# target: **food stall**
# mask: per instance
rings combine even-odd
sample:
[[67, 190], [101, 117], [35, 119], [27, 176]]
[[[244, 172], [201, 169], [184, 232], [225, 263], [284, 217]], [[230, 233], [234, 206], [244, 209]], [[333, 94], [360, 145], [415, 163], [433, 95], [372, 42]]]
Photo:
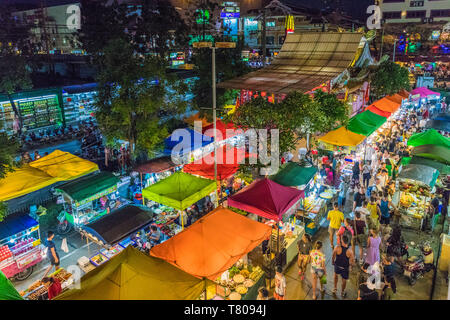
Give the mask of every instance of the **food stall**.
[[399, 204], [394, 203], [394, 205], [398, 205], [401, 215], [400, 224], [405, 227], [420, 230], [422, 227], [428, 211], [429, 204], [439, 173], [436, 169], [424, 165], [410, 164], [409, 165], [402, 167], [397, 179], [398, 184], [396, 188], [400, 193], [399, 197], [393, 197], [395, 198], [399, 198]]
[[131, 202], [118, 196], [117, 184], [120, 180], [110, 172], [100, 172], [100, 173], [72, 181], [59, 186], [55, 188], [56, 192], [60, 195], [59, 202], [63, 202], [64, 208], [62, 214], [70, 226], [74, 226], [78, 230], [82, 226], [90, 223], [109, 213], [112, 210], [117, 209]]
[[39, 223], [28, 215], [24, 214], [13, 214], [5, 218], [0, 224], [0, 270], [4, 273], [7, 278], [14, 278], [20, 281], [26, 279], [32, 274], [34, 265], [42, 261], [44, 255], [41, 249], [41, 244], [39, 228]]
[[[171, 216], [174, 210], [178, 210], [178, 215], [183, 216], [183, 211], [201, 199], [210, 196], [214, 204], [217, 199], [216, 193], [217, 189], [215, 181], [194, 176], [183, 172], [177, 171], [169, 177], [154, 184], [144, 189], [143, 194], [144, 203], [151, 207], [156, 214], [155, 221], [160, 222], [165, 225], [172, 220]], [[179, 219], [183, 230], [186, 219]], [[166, 211], [167, 207], [172, 208], [171, 212]], [[174, 225], [171, 231], [178, 229]]]
[[[89, 258], [89, 262], [96, 267], [104, 263], [121, 252], [130, 244], [135, 246], [136, 244], [133, 238], [136, 234], [141, 232], [145, 233], [144, 229], [148, 227], [152, 221], [153, 217], [153, 213], [146, 208], [133, 205], [126, 205], [90, 223], [80, 227], [79, 232], [86, 237], [87, 241], [91, 240], [102, 247], [99, 251]], [[84, 259], [79, 263], [86, 269], [86, 265], [82, 262], [88, 260]]]
[[295, 214], [300, 204], [302, 198], [304, 198], [304, 192], [295, 188], [283, 186], [269, 179], [261, 179], [254, 182], [245, 188], [228, 198], [228, 206], [249, 212], [261, 217], [274, 221], [275, 233], [271, 238], [270, 245], [272, 251], [277, 253], [278, 262], [281, 266], [286, 267], [290, 264], [295, 256], [292, 252], [296, 251], [296, 242], [303, 234], [304, 228], [296, 223], [294, 216], [290, 221], [289, 218]]
[[219, 207], [196, 222], [183, 232], [176, 235], [165, 242], [152, 248], [150, 255], [164, 260], [189, 274], [201, 279], [208, 279], [215, 282], [208, 286], [199, 299], [234, 300], [246, 299], [251, 300], [256, 299], [258, 289], [264, 282], [264, 273], [260, 267], [256, 266], [248, 259], [247, 255], [260, 245], [263, 240], [267, 239], [271, 233], [271, 226], [254, 221], [223, 207]]
[[[40, 280], [35, 281], [29, 288], [24, 291], [20, 293], [25, 300], [48, 300], [48, 289], [51, 283], [44, 283]], [[64, 269], [60, 268], [47, 277], [52, 277], [58, 280], [61, 284], [62, 292], [66, 291], [74, 281], [73, 275]]]

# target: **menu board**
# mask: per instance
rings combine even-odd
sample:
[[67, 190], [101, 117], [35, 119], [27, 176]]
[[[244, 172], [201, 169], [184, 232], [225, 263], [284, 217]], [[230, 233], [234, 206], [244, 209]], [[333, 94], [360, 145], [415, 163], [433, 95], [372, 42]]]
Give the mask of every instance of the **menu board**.
[[57, 95], [46, 95], [48, 96], [43, 96], [17, 100], [18, 109], [22, 117], [23, 123], [23, 127], [26, 129], [33, 129], [47, 126], [56, 125], [62, 122], [62, 114], [60, 105], [58, 99]]

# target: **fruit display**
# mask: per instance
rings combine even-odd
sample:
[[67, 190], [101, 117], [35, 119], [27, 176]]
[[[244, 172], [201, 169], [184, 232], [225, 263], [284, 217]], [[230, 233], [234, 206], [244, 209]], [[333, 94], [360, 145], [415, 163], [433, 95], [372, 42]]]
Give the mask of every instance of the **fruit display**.
[[240, 284], [238, 283], [243, 283], [245, 281], [245, 277], [241, 274], [238, 274], [234, 276], [233, 279], [234, 282]]
[[253, 286], [255, 283], [254, 281], [250, 279], [246, 279], [244, 282], [244, 286], [248, 288]]
[[12, 258], [12, 253], [11, 251], [7, 245], [3, 245], [5, 246], [0, 247], [0, 262], [10, 258], [11, 256]]
[[247, 287], [244, 286], [244, 285], [241, 285], [237, 286], [235, 290], [237, 290], [235, 291], [241, 295], [245, 295], [248, 291]]
[[[42, 296], [47, 293], [50, 283], [44, 283], [40, 281], [42, 280], [39, 280], [35, 282], [25, 291], [21, 292], [21, 295], [26, 297], [26, 299], [31, 300], [37, 300]], [[63, 288], [65, 287], [63, 284], [72, 277], [72, 274], [68, 272], [65, 269], [61, 268], [59, 270], [52, 275], [49, 275], [60, 282]]]
[[400, 199], [400, 204], [402, 207], [409, 208], [415, 201], [414, 196], [413, 198], [412, 194], [405, 192], [403, 192]]
[[229, 296], [229, 300], [241, 300], [242, 296], [237, 292], [232, 292]]
[[236, 265], [230, 268], [227, 275], [225, 274], [216, 281], [217, 285], [216, 294], [230, 300], [234, 300], [235, 299], [240, 300], [243, 295], [247, 294], [250, 288], [254, 286], [264, 273], [262, 269], [258, 266], [253, 266], [249, 264], [245, 264], [242, 260]]

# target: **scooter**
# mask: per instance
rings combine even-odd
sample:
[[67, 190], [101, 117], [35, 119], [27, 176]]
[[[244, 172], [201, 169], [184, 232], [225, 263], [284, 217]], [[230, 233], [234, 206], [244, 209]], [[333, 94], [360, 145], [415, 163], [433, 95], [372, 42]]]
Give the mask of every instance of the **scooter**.
[[[421, 254], [417, 255], [409, 256], [409, 254], [403, 266], [403, 274], [408, 278], [408, 282], [412, 287], [416, 283], [418, 279], [423, 278], [425, 274], [435, 268], [434, 263], [434, 255], [433, 250], [427, 242], [422, 245], [418, 246]], [[414, 248], [414, 241], [410, 243]]]

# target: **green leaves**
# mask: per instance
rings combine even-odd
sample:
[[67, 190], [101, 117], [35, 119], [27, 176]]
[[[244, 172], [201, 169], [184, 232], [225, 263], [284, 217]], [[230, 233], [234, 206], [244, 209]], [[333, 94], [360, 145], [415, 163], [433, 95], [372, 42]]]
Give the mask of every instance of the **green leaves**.
[[133, 151], [143, 150], [151, 155], [167, 135], [168, 115], [175, 116], [185, 111], [187, 103], [182, 99], [186, 89], [184, 84], [179, 82], [176, 78], [166, 74], [165, 61], [158, 57], [137, 55], [131, 45], [123, 39], [116, 39], [109, 42], [104, 51], [103, 66], [99, 75], [99, 91], [96, 102], [98, 110], [96, 116], [102, 132], [106, 139], [108, 145], [113, 146], [118, 139], [129, 141]]
[[15, 156], [18, 152], [19, 146], [17, 142], [14, 138], [9, 138], [6, 133], [0, 131], [0, 146], [1, 144], [0, 153], [0, 179], [4, 178], [7, 174], [9, 172], [13, 171], [14, 160]]
[[409, 73], [407, 69], [391, 61], [385, 61], [380, 64], [378, 68], [371, 77], [371, 95], [373, 100], [381, 98], [387, 95], [391, 95], [396, 93], [400, 91], [401, 89], [410, 90], [409, 77]]

